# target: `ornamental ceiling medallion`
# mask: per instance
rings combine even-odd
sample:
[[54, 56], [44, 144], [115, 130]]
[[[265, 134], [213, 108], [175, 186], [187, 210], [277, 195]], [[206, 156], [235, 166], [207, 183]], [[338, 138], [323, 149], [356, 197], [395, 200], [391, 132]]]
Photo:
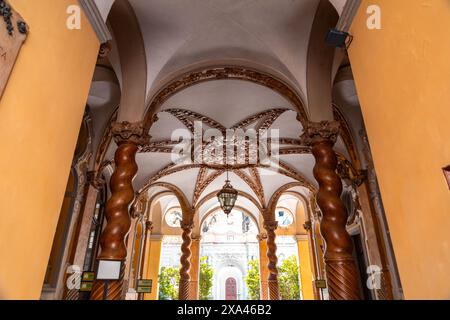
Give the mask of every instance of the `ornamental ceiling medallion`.
[[2, 96], [12, 70], [21, 48], [27, 36], [28, 31], [28, 27], [19, 13], [12, 8], [8, 1], [0, 0], [0, 13], [3, 18], [3, 22], [0, 20], [0, 98]]

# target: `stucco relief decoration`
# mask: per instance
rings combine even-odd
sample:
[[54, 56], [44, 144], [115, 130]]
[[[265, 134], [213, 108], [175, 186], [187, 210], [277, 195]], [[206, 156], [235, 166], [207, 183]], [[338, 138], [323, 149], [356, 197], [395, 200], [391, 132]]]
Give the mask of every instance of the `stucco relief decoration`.
[[3, 93], [21, 48], [27, 36], [28, 31], [28, 27], [24, 20], [17, 11], [14, 10], [8, 2], [4, 0], [0, 0], [0, 14], [3, 18], [3, 22], [0, 21], [0, 99]]
[[147, 131], [144, 127], [142, 123], [131, 123], [126, 121], [124, 122], [113, 122], [111, 129], [112, 133], [117, 144], [125, 142], [131, 142], [141, 146], [149, 143], [150, 137]]
[[309, 122], [304, 128], [304, 132], [301, 138], [302, 143], [309, 146], [319, 141], [323, 140], [327, 140], [333, 143], [335, 143], [340, 132], [340, 124], [336, 121], [324, 121], [317, 123], [313, 122]]

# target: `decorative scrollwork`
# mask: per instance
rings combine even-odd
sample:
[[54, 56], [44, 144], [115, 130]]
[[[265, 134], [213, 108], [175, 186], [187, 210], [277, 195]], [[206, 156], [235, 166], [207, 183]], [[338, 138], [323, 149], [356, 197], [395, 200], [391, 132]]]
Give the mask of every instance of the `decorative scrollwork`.
[[242, 80], [260, 84], [269, 88], [286, 98], [292, 105], [296, 107], [299, 121], [306, 123], [308, 118], [302, 102], [300, 98], [292, 88], [284, 82], [270, 75], [244, 67], [236, 66], [218, 67], [220, 66], [188, 73], [174, 80], [168, 84], [155, 95], [151, 101], [145, 120], [146, 127], [150, 128], [153, 122], [153, 116], [165, 101], [175, 94], [190, 86], [203, 82], [214, 80], [231, 79]]
[[113, 136], [115, 140], [118, 145], [124, 142], [132, 142], [137, 145], [145, 145], [149, 143], [150, 137], [147, 130], [141, 122], [132, 123], [125, 121], [123, 122], [116, 122], [112, 123], [111, 130]]
[[[4, 21], [6, 25], [6, 29], [9, 35], [13, 37], [14, 28], [12, 20], [13, 12], [13, 10], [7, 1], [3, 0], [0, 0], [0, 15], [2, 16]], [[28, 30], [28, 26], [27, 25], [24, 21], [20, 20], [17, 23], [17, 27], [18, 31], [22, 34], [27, 34]]]
[[321, 140], [326, 140], [334, 144], [335, 143], [340, 132], [340, 126], [339, 122], [335, 121], [323, 121], [318, 123], [314, 122], [308, 122], [305, 126], [303, 135], [301, 136], [301, 140], [304, 145], [310, 146], [317, 142]]
[[364, 170], [356, 170], [353, 166], [350, 161], [339, 155], [338, 159], [337, 172], [341, 179], [350, 181], [353, 186], [360, 186], [367, 178], [367, 172]]

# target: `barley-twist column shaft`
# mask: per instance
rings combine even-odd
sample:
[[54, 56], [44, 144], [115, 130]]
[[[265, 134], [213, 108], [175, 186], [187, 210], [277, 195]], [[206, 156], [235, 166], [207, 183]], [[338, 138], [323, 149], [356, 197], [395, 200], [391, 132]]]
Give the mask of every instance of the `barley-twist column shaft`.
[[132, 181], [137, 172], [138, 168], [135, 158], [139, 145], [145, 143], [149, 138], [145, 128], [139, 123], [134, 123], [122, 122], [122, 123], [112, 123], [112, 132], [118, 147], [115, 153], [115, 169], [110, 181], [111, 195], [106, 204], [105, 215], [107, 223], [100, 237], [100, 242], [101, 250], [97, 260], [113, 260], [122, 262], [122, 267], [120, 271], [120, 276], [118, 280], [109, 281], [95, 280], [91, 294], [91, 300], [118, 300], [122, 299], [123, 293], [123, 279], [125, 268], [125, 260], [127, 256], [127, 248], [125, 242], [126, 235], [128, 234], [131, 224], [129, 208], [135, 196]]
[[316, 162], [313, 172], [319, 186], [317, 197], [317, 203], [322, 212], [321, 229], [321, 233], [326, 243], [325, 259], [327, 280], [329, 291], [330, 299], [335, 300], [356, 300], [360, 299], [360, 293], [358, 275], [355, 261], [352, 254], [353, 246], [351, 238], [346, 230], [346, 226], [348, 215], [340, 196], [342, 192], [342, 183], [340, 177], [336, 174], [337, 162], [337, 158], [333, 148], [335, 142], [339, 133], [339, 125], [335, 122], [322, 122], [320, 123], [311, 123], [305, 129], [305, 133], [302, 137], [304, 142], [308, 142], [312, 147], [312, 152], [315, 158]]
[[180, 258], [181, 265], [180, 272], [179, 295], [179, 300], [188, 300], [190, 295], [189, 296], [190, 282], [190, 273], [189, 275], [190, 267], [191, 250], [192, 236], [191, 238], [193, 225], [192, 221], [183, 222], [181, 223], [181, 227], [183, 231], [182, 236], [182, 243], [181, 248], [182, 254]]
[[275, 241], [276, 236], [275, 231], [278, 226], [278, 222], [274, 220], [272, 221], [264, 221], [264, 227], [267, 233], [267, 256], [269, 261], [268, 264], [269, 275], [268, 279], [269, 297], [270, 300], [280, 300], [279, 290], [278, 277], [277, 260], [278, 261], [276, 253], [277, 247]]

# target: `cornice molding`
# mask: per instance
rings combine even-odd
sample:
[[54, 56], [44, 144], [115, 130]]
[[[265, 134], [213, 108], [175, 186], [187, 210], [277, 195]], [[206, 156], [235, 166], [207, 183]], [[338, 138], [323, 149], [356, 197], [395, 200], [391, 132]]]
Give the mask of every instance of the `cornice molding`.
[[100, 44], [106, 43], [112, 39], [111, 33], [105, 23], [97, 6], [93, 0], [78, 0], [79, 3], [87, 17], [89, 21], [99, 40]]
[[352, 23], [361, 4], [361, 0], [347, 0], [347, 1], [340, 16], [340, 18], [336, 26], [337, 30], [348, 32]]

